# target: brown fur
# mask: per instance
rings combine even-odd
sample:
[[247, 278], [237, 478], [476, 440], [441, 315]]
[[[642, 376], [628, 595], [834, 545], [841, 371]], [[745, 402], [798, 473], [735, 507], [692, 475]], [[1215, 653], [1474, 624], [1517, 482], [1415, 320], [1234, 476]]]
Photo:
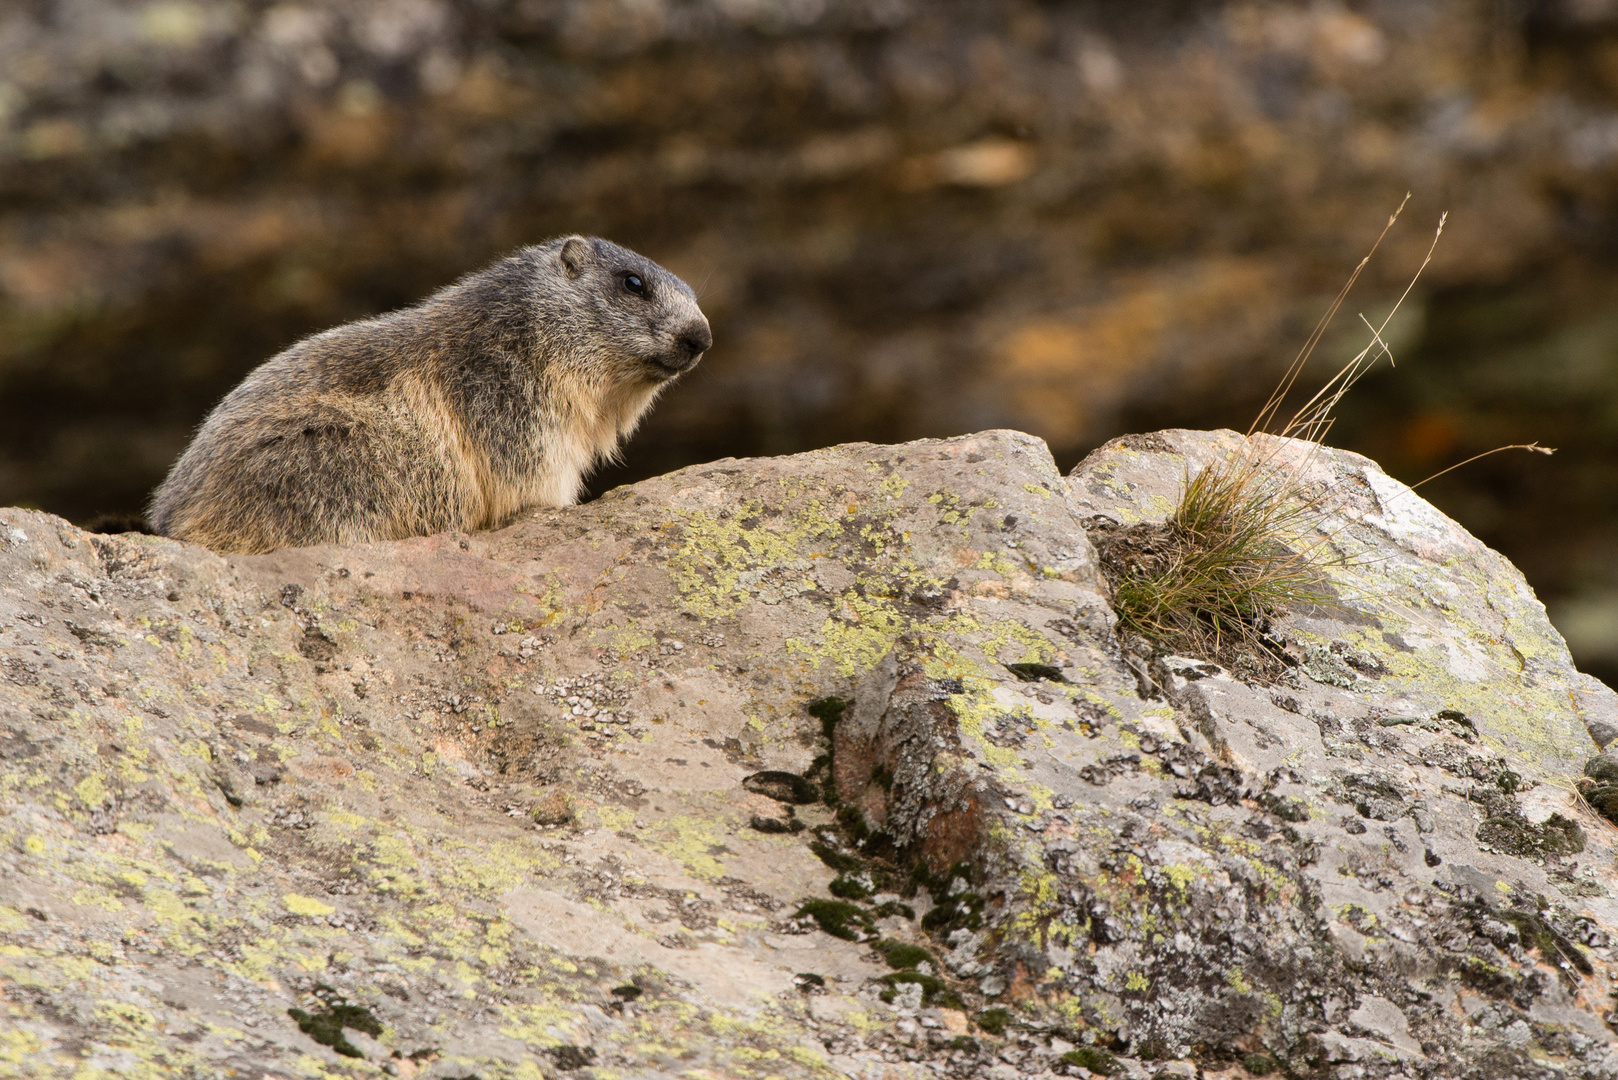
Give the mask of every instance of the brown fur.
[[589, 469], [614, 455], [663, 387], [697, 362], [712, 342], [708, 324], [686, 283], [639, 255], [600, 239], [572, 237], [525, 249], [407, 309], [333, 329], [298, 343], [256, 369], [213, 411], [152, 499], [149, 517], [155, 531], [232, 553], [319, 543], [355, 543], [498, 525], [526, 506], [572, 504]]

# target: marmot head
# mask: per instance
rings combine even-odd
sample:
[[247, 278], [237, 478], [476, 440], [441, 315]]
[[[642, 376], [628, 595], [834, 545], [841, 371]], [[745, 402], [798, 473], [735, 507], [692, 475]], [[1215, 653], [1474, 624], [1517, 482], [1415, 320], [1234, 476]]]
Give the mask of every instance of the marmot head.
[[595, 373], [605, 375], [612, 381], [662, 383], [692, 368], [712, 344], [711, 329], [689, 286], [676, 275], [635, 252], [599, 238], [574, 236], [551, 241], [530, 251], [541, 260], [541, 271], [558, 279], [567, 308], [566, 321], [585, 333], [572, 335], [575, 345], [580, 341], [599, 342], [589, 359]]

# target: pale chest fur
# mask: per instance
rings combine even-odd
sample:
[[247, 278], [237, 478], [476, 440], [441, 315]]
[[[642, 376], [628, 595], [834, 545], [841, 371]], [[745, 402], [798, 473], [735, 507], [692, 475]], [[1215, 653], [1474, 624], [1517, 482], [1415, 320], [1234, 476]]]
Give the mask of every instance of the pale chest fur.
[[631, 434], [661, 388], [656, 383], [600, 387], [577, 378], [554, 378], [547, 381], [544, 410], [536, 417], [532, 433], [538, 466], [530, 476], [502, 476], [486, 465], [481, 471], [480, 481], [485, 505], [484, 527], [498, 524], [526, 506], [569, 506], [577, 501], [586, 475], [597, 465], [616, 457], [621, 440]]

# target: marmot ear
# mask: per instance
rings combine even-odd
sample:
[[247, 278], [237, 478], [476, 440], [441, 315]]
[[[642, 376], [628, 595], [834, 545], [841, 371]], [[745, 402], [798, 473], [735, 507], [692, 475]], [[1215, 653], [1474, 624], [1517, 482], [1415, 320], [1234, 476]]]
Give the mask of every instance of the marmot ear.
[[565, 241], [561, 248], [559, 258], [570, 277], [577, 277], [582, 273], [589, 248], [588, 244], [583, 238], [574, 236]]

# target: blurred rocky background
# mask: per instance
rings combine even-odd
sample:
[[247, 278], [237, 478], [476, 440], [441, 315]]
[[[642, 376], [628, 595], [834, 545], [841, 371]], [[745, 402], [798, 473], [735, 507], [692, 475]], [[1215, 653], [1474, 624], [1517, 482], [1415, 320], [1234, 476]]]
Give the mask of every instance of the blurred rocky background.
[[1618, 0], [1393, 0], [1352, 3], [859, 0], [10, 0], [0, 7], [0, 504], [35, 505], [77, 521], [139, 508], [204, 413], [249, 368], [307, 332], [407, 303], [514, 246], [565, 231], [597, 231], [660, 260], [697, 286], [717, 341], [701, 368], [669, 394], [599, 489], [698, 460], [1014, 426], [1047, 438], [1064, 469], [1108, 436], [1170, 425], [1245, 428], [1321, 312], [1408, 190], [1414, 197], [1311, 367], [1316, 383], [1366, 340], [1357, 316], [1385, 313], [1419, 263], [1441, 210], [1451, 214], [1434, 262], [1389, 331], [1399, 366], [1368, 378], [1345, 404], [1330, 442], [1369, 454], [1408, 482], [1499, 444], [1541, 440], [1558, 456], [1495, 455], [1422, 491], [1524, 569], [1587, 671], [1618, 680]]

